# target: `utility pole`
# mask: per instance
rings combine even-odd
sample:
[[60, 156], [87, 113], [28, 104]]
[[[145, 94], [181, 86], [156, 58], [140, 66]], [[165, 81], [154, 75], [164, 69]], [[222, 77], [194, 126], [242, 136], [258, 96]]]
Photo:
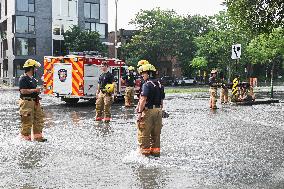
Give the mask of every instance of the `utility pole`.
[[115, 59], [117, 59], [117, 6], [118, 0], [115, 0], [115, 29], [114, 36], [115, 34], [114, 41], [114, 47], [115, 55]]

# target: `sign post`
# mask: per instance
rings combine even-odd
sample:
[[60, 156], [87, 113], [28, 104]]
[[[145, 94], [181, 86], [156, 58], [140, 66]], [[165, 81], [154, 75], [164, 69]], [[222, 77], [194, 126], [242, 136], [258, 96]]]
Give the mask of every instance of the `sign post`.
[[233, 45], [232, 46], [232, 53], [231, 58], [234, 60], [236, 60], [235, 65], [235, 74], [236, 78], [234, 78], [233, 83], [234, 84], [232, 89], [232, 93], [235, 98], [237, 95], [238, 88], [237, 87], [239, 83], [239, 79], [237, 75], [239, 74], [237, 73], [238, 67], [238, 62], [240, 58], [241, 54], [241, 44], [235, 44]]
[[231, 58], [235, 60], [236, 60], [236, 66], [235, 64], [236, 68], [234, 69], [236, 69], [235, 73], [237, 74], [238, 67], [237, 69], [239, 58], [240, 60], [241, 52], [241, 44], [236, 44], [232, 45], [232, 53]]

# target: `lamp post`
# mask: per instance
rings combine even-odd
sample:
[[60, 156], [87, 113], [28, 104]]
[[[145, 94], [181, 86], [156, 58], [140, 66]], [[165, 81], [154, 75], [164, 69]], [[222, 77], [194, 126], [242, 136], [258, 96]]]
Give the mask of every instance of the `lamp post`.
[[117, 59], [117, 6], [118, 0], [115, 0], [115, 29], [114, 36], [115, 34], [114, 39], [114, 47], [115, 59]]

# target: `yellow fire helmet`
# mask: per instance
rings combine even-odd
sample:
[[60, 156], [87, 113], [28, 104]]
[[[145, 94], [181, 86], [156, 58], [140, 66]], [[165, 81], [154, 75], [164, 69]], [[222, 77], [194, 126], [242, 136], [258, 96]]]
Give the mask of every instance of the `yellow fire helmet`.
[[132, 66], [129, 66], [128, 69], [130, 71], [134, 71], [136, 69]]
[[107, 84], [105, 87], [104, 91], [106, 91], [108, 93], [113, 93], [114, 91], [114, 84]]
[[215, 73], [216, 75], [217, 71], [218, 70], [213, 70], [212, 69], [211, 74], [214, 74]]
[[140, 60], [137, 65], [138, 67], [146, 64], [150, 64], [149, 61], [145, 60]]
[[23, 66], [23, 68], [32, 67], [39, 67], [42, 65], [40, 63], [35, 60], [31, 59], [30, 59], [26, 60], [26, 61]]
[[153, 71], [151, 72], [156, 72], [156, 69], [153, 65], [149, 64], [145, 64], [141, 66], [138, 68], [139, 75], [140, 74], [142, 74], [142, 72]]

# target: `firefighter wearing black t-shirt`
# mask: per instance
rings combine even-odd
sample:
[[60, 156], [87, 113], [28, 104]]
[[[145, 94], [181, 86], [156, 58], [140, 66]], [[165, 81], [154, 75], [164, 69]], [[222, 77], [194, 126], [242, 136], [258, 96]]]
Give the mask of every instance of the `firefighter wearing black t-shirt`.
[[[137, 65], [138, 69], [137, 67], [138, 72], [140, 71], [138, 70], [140, 66], [147, 64], [150, 64], [149, 61], [145, 60], [140, 60]], [[138, 94], [139, 92], [138, 98], [140, 96], [142, 89], [142, 87], [145, 81], [143, 79], [141, 75], [141, 79], [139, 91]]]
[[217, 70], [212, 70], [211, 73], [211, 77], [209, 79], [209, 84], [210, 88], [209, 90], [210, 96], [210, 100], [209, 104], [211, 109], [217, 109], [216, 103], [217, 101], [217, 89], [218, 85], [217, 80]]
[[96, 121], [102, 121], [109, 122], [111, 118], [111, 114], [110, 110], [112, 102], [112, 96], [113, 94], [115, 98], [116, 96], [116, 85], [114, 81], [114, 76], [108, 70], [108, 66], [107, 62], [103, 62], [101, 68], [103, 73], [100, 75], [96, 94]]
[[135, 85], [136, 75], [134, 75], [134, 68], [135, 67], [131, 66], [129, 67], [128, 68], [128, 74], [124, 75], [122, 78], [122, 80], [125, 84], [126, 85], [125, 94], [124, 99], [125, 97], [125, 107], [131, 107], [133, 105], [134, 101], [134, 97], [135, 91], [134, 89]]
[[21, 127], [21, 137], [26, 140], [32, 140], [31, 134], [31, 130], [33, 130], [34, 138], [35, 141], [43, 142], [47, 140], [43, 137], [42, 132], [44, 124], [44, 114], [40, 105], [39, 101], [40, 99], [38, 95], [40, 94], [40, 88], [37, 88], [37, 80], [33, 77], [34, 73], [36, 67], [41, 67], [40, 63], [32, 59], [28, 59], [24, 64], [23, 68], [25, 69], [25, 73], [21, 76], [19, 81], [20, 99], [19, 106], [20, 104]]
[[160, 157], [160, 137], [162, 125], [162, 112], [163, 100], [165, 97], [164, 88], [156, 77], [156, 70], [154, 66], [150, 64], [146, 64], [139, 67], [138, 71], [142, 76], [145, 83], [143, 84], [141, 94], [139, 99], [138, 108], [138, 116], [137, 120], [138, 134], [138, 141], [141, 153], [146, 156], [153, 155], [151, 156]]

